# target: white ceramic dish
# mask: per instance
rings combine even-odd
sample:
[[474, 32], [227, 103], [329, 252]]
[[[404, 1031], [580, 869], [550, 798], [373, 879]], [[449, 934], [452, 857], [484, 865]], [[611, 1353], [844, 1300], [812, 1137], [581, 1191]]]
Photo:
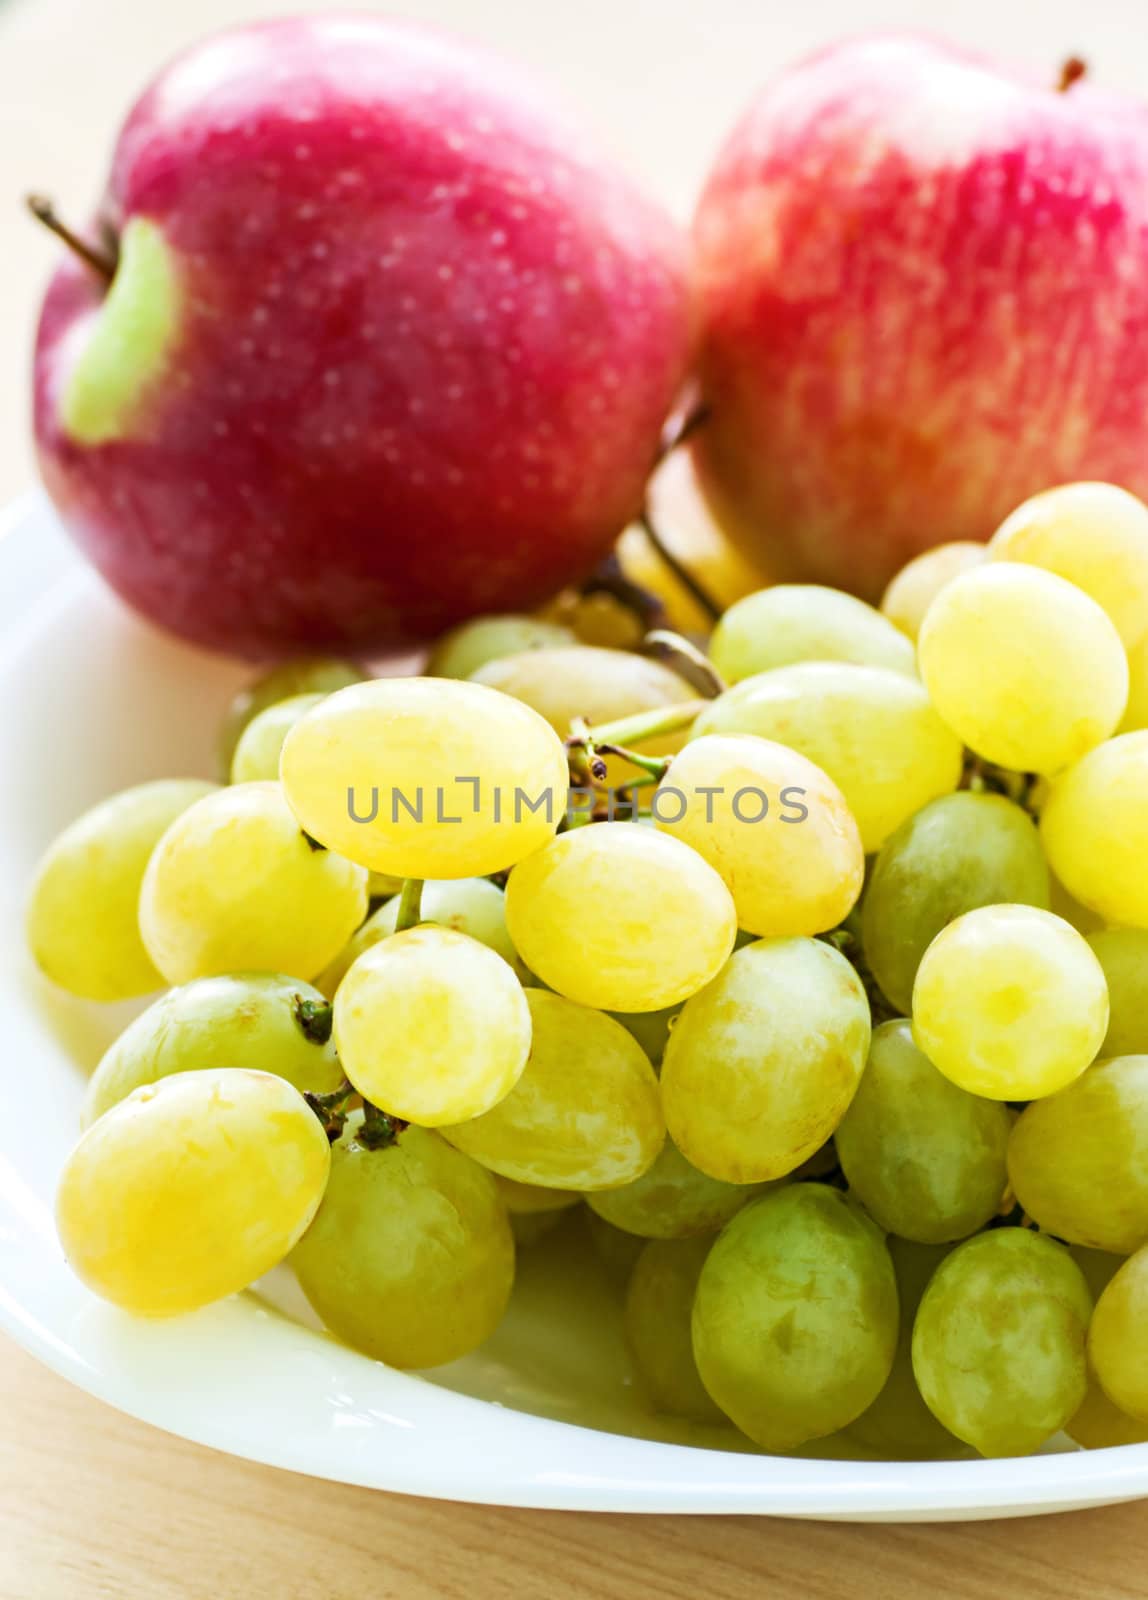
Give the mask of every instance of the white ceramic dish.
[[907, 1464], [772, 1458], [741, 1450], [732, 1436], [697, 1431], [690, 1443], [668, 1442], [637, 1402], [621, 1346], [617, 1312], [593, 1258], [583, 1253], [573, 1294], [545, 1246], [529, 1254], [514, 1310], [481, 1353], [427, 1378], [396, 1373], [333, 1342], [303, 1315], [286, 1277], [183, 1321], [134, 1322], [92, 1298], [68, 1272], [56, 1240], [50, 1207], [56, 1176], [75, 1133], [84, 1073], [126, 1016], [67, 1001], [38, 979], [23, 948], [22, 902], [35, 859], [60, 825], [119, 786], [162, 775], [212, 774], [214, 729], [241, 671], [183, 648], [143, 627], [117, 604], [71, 552], [44, 500], [31, 496], [0, 519], [0, 1206], [0, 1326], [34, 1355], [85, 1390], [161, 1428], [235, 1454], [308, 1474], [407, 1493], [501, 1504], [641, 1512], [735, 1512], [862, 1520], [982, 1518], [1065, 1510], [1148, 1495], [1148, 1445], [1091, 1453], [1069, 1450], [1020, 1461]]

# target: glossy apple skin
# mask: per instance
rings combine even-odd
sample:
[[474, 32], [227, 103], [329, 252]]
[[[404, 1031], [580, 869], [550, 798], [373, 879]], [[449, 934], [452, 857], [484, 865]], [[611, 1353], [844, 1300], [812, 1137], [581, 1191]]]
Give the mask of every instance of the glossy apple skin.
[[913, 555], [944, 540], [984, 539], [1026, 496], [1065, 480], [1102, 479], [1148, 494], [1148, 109], [1079, 83], [1064, 94], [927, 39], [895, 37], [853, 41], [819, 54], [774, 81], [735, 129], [709, 179], [695, 217], [705, 387], [714, 418], [697, 437], [697, 461], [708, 493], [728, 530], [779, 575], [834, 583], [876, 601], [888, 579]]
[[43, 478], [70, 531], [113, 587], [146, 617], [206, 647], [260, 659], [305, 650], [378, 651], [424, 639], [476, 612], [527, 609], [591, 570], [640, 503], [660, 432], [688, 362], [690, 330], [683, 243], [674, 227], [554, 109], [552, 93], [497, 58], [445, 35], [372, 17], [339, 15], [265, 23], [215, 37], [178, 60], [146, 91], [124, 125], [96, 226], [117, 232], [135, 216], [154, 221], [175, 253], [183, 306], [177, 344], [127, 436], [95, 447], [75, 442], [60, 423], [60, 393], [103, 286], [85, 266], [64, 262], [46, 294], [35, 357], [35, 425]]

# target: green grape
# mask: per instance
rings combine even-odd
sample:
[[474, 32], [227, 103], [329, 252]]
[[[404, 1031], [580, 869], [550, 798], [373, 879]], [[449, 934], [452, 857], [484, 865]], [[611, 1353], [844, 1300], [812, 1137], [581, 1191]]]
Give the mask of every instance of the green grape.
[[834, 661], [882, 667], [913, 676], [916, 672], [914, 647], [896, 627], [876, 609], [842, 591], [811, 584], [779, 584], [747, 596], [733, 604], [717, 622], [708, 649], [717, 671], [732, 684], [756, 674], [802, 661]]
[[1107, 984], [1110, 1008], [1108, 1031], [1100, 1051], [1103, 1057], [1148, 1054], [1148, 929], [1111, 928], [1089, 934], [1087, 941], [1101, 964]]
[[590, 1208], [618, 1228], [650, 1239], [671, 1240], [716, 1232], [761, 1189], [760, 1185], [733, 1185], [708, 1176], [691, 1165], [669, 1139], [649, 1170], [628, 1184], [587, 1196]]
[[559, 1213], [578, 1205], [582, 1199], [581, 1193], [519, 1182], [495, 1173], [496, 1186], [512, 1218], [543, 1213]]
[[[1077, 1443], [1088, 1449], [1104, 1448], [1148, 1441], [1148, 1422], [1141, 1422], [1121, 1411], [1106, 1394], [1090, 1368], [1086, 1396], [1079, 1409], [1065, 1426], [1065, 1432]], [[1074, 1245], [1069, 1251], [1084, 1275], [1094, 1300], [1099, 1301], [1109, 1283], [1125, 1262], [1125, 1257]]]
[[912, 1348], [914, 1374], [927, 1405], [948, 1430], [989, 1458], [1029, 1454], [1060, 1430], [1079, 1409], [1087, 1389], [1085, 1342], [1093, 1301], [1083, 1274], [1062, 1245], [1023, 1228], [998, 1228], [963, 1242], [938, 1268], [925, 1291], [915, 1323]]
[[288, 733], [303, 716], [327, 697], [320, 694], [300, 694], [274, 704], [254, 716], [244, 730], [237, 744], [230, 768], [231, 783], [278, 780], [282, 747]]
[[1088, 1349], [1091, 1366], [1105, 1394], [1121, 1412], [1142, 1424], [1148, 1423], [1148, 1257], [1148, 1248], [1142, 1248], [1121, 1265], [1099, 1298], [1090, 1328]]
[[653, 797], [653, 814], [658, 828], [695, 849], [721, 876], [732, 894], [740, 928], [758, 935], [816, 934], [840, 925], [855, 903], [864, 881], [864, 854], [858, 828], [841, 792], [822, 770], [794, 750], [751, 734], [714, 734], [694, 740], [676, 757]]
[[509, 1094], [523, 1073], [531, 1048], [531, 1018], [523, 989], [509, 965], [492, 950], [463, 934], [429, 924], [397, 933], [372, 946], [356, 960], [338, 988], [334, 1001], [334, 1039], [346, 1076], [364, 1098], [396, 1118], [430, 1127], [463, 1121], [487, 1113]]
[[671, 1031], [681, 1010], [680, 1004], [656, 1011], [635, 1013], [615, 1012], [610, 1014], [632, 1034], [656, 1068], [660, 1066]]
[[850, 1187], [882, 1229], [921, 1243], [941, 1243], [965, 1238], [983, 1227], [998, 1211], [1007, 1183], [1006, 1154], [1012, 1122], [1007, 1106], [965, 1092], [942, 1075], [914, 1044], [910, 1023], [898, 1019], [878, 1027], [873, 1034], [868, 1063], [854, 1099], [836, 1133], [836, 1149]]
[[647, 1242], [641, 1237], [616, 1228], [587, 1208], [584, 1213], [585, 1226], [594, 1255], [600, 1263], [607, 1279], [614, 1289], [624, 1292], [632, 1271]]
[[1110, 483], [1073, 482], [1039, 493], [1023, 503], [1003, 523], [988, 543], [989, 560], [1028, 563], [1059, 575], [1089, 595], [1109, 616], [1126, 647], [1135, 646], [1148, 632], [1148, 508], [1132, 494]]
[[306, 715], [288, 734], [281, 757], [281, 778], [288, 800], [301, 825], [313, 838], [376, 872], [425, 879], [483, 876], [508, 868], [550, 840], [565, 812], [569, 779], [565, 747], [551, 727], [527, 705], [478, 684], [438, 678], [414, 677], [375, 680], [338, 691]]
[[162, 987], [163, 981], [141, 939], [138, 916], [140, 888], [151, 853], [169, 826], [191, 805], [214, 791], [215, 785], [190, 779], [150, 782], [109, 798], [81, 816], [60, 834], [39, 864], [28, 907], [27, 933], [32, 955], [44, 974], [65, 990], [90, 1000], [113, 1001], [144, 995]]
[[446, 1139], [491, 1170], [524, 1183], [564, 1189], [591, 1190], [615, 1187], [633, 1180], [653, 1164], [666, 1136], [656, 1080], [648, 1059], [625, 1029], [608, 1017], [540, 989], [525, 993], [534, 1030], [529, 1061], [514, 1089], [485, 1115], [441, 1129]]
[[957, 577], [983, 563], [987, 556], [985, 544], [969, 541], [954, 541], [928, 549], [906, 564], [890, 582], [881, 601], [880, 611], [911, 640], [916, 641], [926, 614], [937, 595]]
[[692, 738], [710, 734], [750, 733], [792, 748], [822, 769], [840, 790], [859, 828], [866, 853], [876, 851], [899, 825], [931, 800], [956, 789], [962, 775], [963, 753], [959, 740], [939, 718], [922, 685], [909, 675], [883, 668], [826, 662], [805, 662], [748, 678], [712, 702], [695, 721]]
[[[640, 712], [675, 706], [695, 699], [695, 690], [668, 666], [627, 650], [579, 646], [568, 648], [535, 650], [489, 663], [476, 674], [473, 681], [490, 686], [529, 705], [565, 739], [575, 718], [584, 718], [592, 727]], [[628, 747], [645, 754], [659, 756], [679, 750], [687, 737], [685, 731], [636, 741]], [[638, 768], [618, 756], [607, 759], [607, 783], [616, 788], [638, 775]]]
[[301, 1091], [331, 1093], [343, 1080], [331, 1036], [331, 1015], [321, 993], [307, 984], [279, 974], [255, 973], [203, 978], [169, 991], [132, 1022], [105, 1053], [87, 1087], [82, 1120], [85, 1128], [140, 1086], [180, 1073], [227, 1067], [240, 1067], [276, 1074]]
[[738, 928], [733, 900], [721, 877], [701, 856], [677, 839], [639, 824], [617, 822], [584, 827], [562, 834], [513, 869], [506, 888], [506, 920], [516, 949], [528, 968], [547, 986], [584, 1005], [603, 1010], [633, 1012], [660, 1010], [686, 1000], [717, 974], [731, 952]]
[[571, 629], [560, 624], [525, 615], [506, 614], [481, 616], [462, 624], [441, 637], [431, 651], [426, 670], [428, 675], [456, 679], [466, 679], [490, 662], [529, 651], [575, 645], [576, 637]]
[[701, 1382], [694, 1357], [691, 1326], [693, 1304], [698, 1280], [711, 1246], [711, 1238], [656, 1239], [644, 1247], [629, 1276], [624, 1313], [625, 1336], [648, 1399], [655, 1411], [703, 1422], [722, 1422], [726, 1419]]
[[884, 995], [904, 1014], [910, 1012], [915, 975], [927, 947], [942, 929], [964, 913], [988, 905], [1008, 903], [1049, 908], [1051, 884], [1036, 828], [1025, 811], [1000, 795], [962, 791], [936, 799], [908, 820], [889, 838], [873, 865], [861, 907], [861, 935], [865, 958]]
[[1148, 730], [1124, 734], [1098, 747], [1060, 776], [1053, 786], [1041, 817], [1041, 836], [1051, 868], [1074, 898], [1112, 924], [1148, 928], [1148, 761]]
[[331, 1162], [325, 1133], [297, 1090], [277, 1075], [237, 1069], [181, 1073], [141, 1087], [101, 1117], [84, 1134], [65, 1164], [57, 1193], [56, 1222], [64, 1252], [75, 1273], [92, 1291], [126, 1310], [150, 1317], [189, 1312], [247, 1287], [286, 1256], [312, 1220], [323, 1194]]
[[139, 896], [139, 926], [148, 955], [167, 981], [174, 984], [231, 972], [261, 971], [296, 974], [309, 980], [327, 966], [362, 921], [367, 907], [366, 871], [347, 860], [317, 846], [300, 828], [276, 782], [240, 784], [208, 794], [184, 811], [163, 834], [148, 863]]
[[1022, 1208], [1045, 1230], [1071, 1243], [1126, 1256], [1148, 1243], [1148, 1170], [1142, 1154], [1148, 1147], [1148, 1054], [1119, 1057], [1097, 1062], [1082, 1077], [1054, 1097], [1034, 1103], [1023, 1112], [1011, 1133], [1008, 1160], [1010, 1180]]
[[[469, 936], [497, 953], [522, 976], [526, 976], [507, 930], [503, 892], [487, 878], [464, 878], [424, 883], [421, 894], [420, 922], [438, 925]], [[401, 898], [396, 894], [379, 908], [356, 932], [340, 954], [319, 977], [316, 985], [329, 997], [333, 996], [353, 962], [367, 950], [395, 932]]]
[[898, 1299], [893, 1265], [879, 1230], [842, 1193], [817, 1183], [789, 1185], [754, 1201], [735, 1216], [713, 1246], [700, 1276], [693, 1311], [693, 1348], [702, 1383], [724, 1413], [754, 1441], [772, 1451], [785, 1451], [839, 1430], [860, 1416], [876, 1399], [889, 1377], [898, 1340]]
[[1118, 732], [1123, 733], [1148, 729], [1148, 637], [1129, 651], [1130, 682], [1128, 702]]
[[953, 580], [934, 601], [921, 629], [918, 647], [920, 670], [932, 702], [945, 722], [982, 758], [1015, 771], [1054, 774], [1112, 735], [1124, 712], [1129, 682], [1127, 655], [1115, 626], [1097, 603], [1068, 581], [1040, 568], [1007, 561], [989, 562]]
[[704, 1173], [735, 1185], [760, 1182], [788, 1175], [816, 1152], [836, 1130], [861, 1080], [870, 1041], [870, 1013], [865, 991], [852, 965], [829, 944], [809, 938], [755, 941], [732, 957], [716, 980], [686, 1005], [671, 1035], [662, 1067], [662, 1096], [670, 1134], [684, 1156]]
[[912, 1332], [918, 1308], [931, 1277], [953, 1247], [949, 1244], [922, 1244], [891, 1236], [886, 1241], [895, 1271], [900, 1309], [899, 1338], [892, 1371], [881, 1393], [862, 1415], [845, 1430], [848, 1437], [883, 1458], [895, 1460], [943, 1459], [966, 1453], [967, 1447], [952, 1435], [930, 1411], [919, 1391], [912, 1367]]
[[1108, 1027], [1108, 996], [1102, 967], [1082, 936], [1061, 918], [1033, 906], [998, 905], [972, 910], [948, 925], [932, 942], [920, 963], [913, 992], [913, 1036], [932, 1063], [962, 1089], [996, 1100], [1033, 1100], [1058, 1092], [1080, 1076], [1095, 1059]]
[[286, 699], [303, 694], [326, 695], [363, 680], [364, 674], [350, 662], [324, 657], [305, 657], [285, 662], [271, 669], [246, 686], [236, 695], [226, 715], [220, 731], [219, 748], [221, 772], [226, 775], [230, 772], [236, 748], [245, 729], [260, 712]]
[[396, 1368], [429, 1368], [457, 1359], [479, 1346], [496, 1328], [508, 1303], [514, 1279], [514, 1241], [506, 1211], [491, 1175], [430, 1131], [410, 1126], [389, 1147], [372, 1149], [360, 1142], [361, 1115], [353, 1114], [331, 1152], [331, 1172], [322, 1206], [290, 1258], [303, 1292], [328, 1329], [351, 1346]]
[[1073, 898], [1051, 871], [1049, 877], [1050, 890], [1049, 909], [1073, 926], [1078, 932], [1087, 937], [1104, 927], [1104, 920], [1091, 910]]

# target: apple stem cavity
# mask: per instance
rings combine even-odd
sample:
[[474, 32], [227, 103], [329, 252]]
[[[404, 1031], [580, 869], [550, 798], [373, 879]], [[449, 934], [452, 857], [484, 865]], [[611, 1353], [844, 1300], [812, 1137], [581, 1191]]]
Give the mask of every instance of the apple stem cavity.
[[1066, 93], [1087, 74], [1087, 63], [1081, 58], [1077, 56], [1071, 56], [1063, 63], [1056, 87], [1058, 93]]
[[421, 919], [421, 901], [424, 879], [409, 878], [404, 881], [401, 893], [395, 928], [396, 933], [408, 930], [418, 925]]
[[39, 194], [31, 194], [26, 197], [27, 208], [33, 217], [63, 242], [76, 257], [82, 261], [109, 285], [116, 273], [117, 261], [114, 251], [102, 250], [86, 241], [59, 217], [51, 200]]
[[670, 630], [658, 629], [648, 633], [641, 643], [643, 652], [667, 663], [701, 695], [710, 699], [718, 698], [729, 687], [705, 653], [683, 635]]

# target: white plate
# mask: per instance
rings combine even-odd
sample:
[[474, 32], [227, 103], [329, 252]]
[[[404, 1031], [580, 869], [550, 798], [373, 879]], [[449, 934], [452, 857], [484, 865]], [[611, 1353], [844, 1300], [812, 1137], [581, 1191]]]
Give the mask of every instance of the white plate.
[[908, 1464], [773, 1458], [746, 1451], [719, 1431], [693, 1433], [693, 1444], [672, 1443], [637, 1401], [622, 1347], [617, 1310], [592, 1256], [574, 1246], [559, 1271], [554, 1249], [529, 1252], [513, 1311], [483, 1352], [427, 1378], [396, 1373], [333, 1342], [304, 1317], [286, 1277], [187, 1319], [157, 1323], [135, 1322], [93, 1299], [69, 1274], [56, 1240], [50, 1208], [56, 1176], [75, 1133], [84, 1073], [127, 1014], [70, 1002], [37, 978], [23, 947], [22, 903], [34, 862], [55, 831], [85, 807], [118, 787], [163, 775], [210, 775], [217, 719], [242, 672], [161, 638], [127, 614], [73, 555], [45, 501], [31, 496], [0, 519], [0, 1171], [0, 1326], [48, 1366], [118, 1408], [176, 1434], [250, 1459], [322, 1477], [408, 1493], [498, 1504], [638, 1512], [738, 1512], [871, 1520], [999, 1517], [1089, 1506], [1148, 1495], [1148, 1445], [1090, 1453], [1069, 1450], [1017, 1461]]

